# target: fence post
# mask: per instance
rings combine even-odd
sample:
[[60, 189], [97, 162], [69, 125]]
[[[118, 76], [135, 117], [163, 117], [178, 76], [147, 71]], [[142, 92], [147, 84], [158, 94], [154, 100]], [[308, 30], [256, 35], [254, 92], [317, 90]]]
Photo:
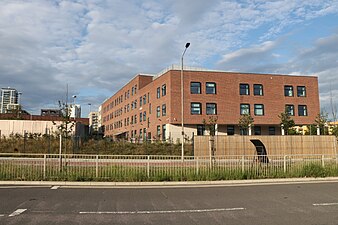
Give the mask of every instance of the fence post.
[[323, 169], [325, 166], [325, 156], [323, 154], [321, 158], [322, 165]]
[[46, 159], [47, 157], [45, 153], [44, 155], [43, 168], [43, 178], [45, 181], [46, 177]]
[[245, 157], [243, 154], [242, 158], [241, 162], [242, 160], [242, 173], [244, 173], [245, 169], [245, 164], [244, 159], [245, 161]]
[[147, 177], [150, 178], [150, 157], [148, 154], [147, 159]]
[[198, 176], [199, 172], [199, 160], [197, 156], [196, 158], [196, 173]]
[[98, 171], [99, 173], [98, 169], [98, 165], [99, 155], [96, 155], [96, 177], [97, 179], [99, 174]]
[[286, 172], [286, 161], [287, 155], [284, 155], [283, 166], [283, 170], [285, 174]]

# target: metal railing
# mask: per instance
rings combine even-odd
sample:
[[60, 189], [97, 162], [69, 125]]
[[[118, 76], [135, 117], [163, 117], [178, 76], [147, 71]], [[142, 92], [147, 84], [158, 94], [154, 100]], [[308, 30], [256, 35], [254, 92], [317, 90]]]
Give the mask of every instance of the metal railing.
[[285, 155], [251, 156], [244, 155], [238, 156], [226, 156], [184, 157], [183, 161], [180, 156], [129, 155], [83, 155], [69, 154], [65, 155], [51, 154], [10, 154], [2, 153], [0, 156], [0, 180], [27, 180], [31, 181], [42, 180], [83, 181], [175, 181], [198, 180], [224, 180], [245, 179], [268, 178], [327, 176], [338, 176], [338, 155]]

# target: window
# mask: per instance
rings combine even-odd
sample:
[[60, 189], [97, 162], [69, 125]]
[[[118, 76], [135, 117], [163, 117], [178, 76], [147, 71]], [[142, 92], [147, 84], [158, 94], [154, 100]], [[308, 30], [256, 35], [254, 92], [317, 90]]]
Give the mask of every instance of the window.
[[143, 115], [141, 111], [140, 114], [140, 119], [139, 119], [141, 123], [142, 121], [143, 116], [141, 115]]
[[162, 107], [162, 116], [166, 116], [166, 104], [163, 104]]
[[240, 135], [248, 135], [248, 129], [242, 128], [240, 128]]
[[261, 84], [254, 84], [254, 95], [257, 96], [263, 96], [263, 85]]
[[135, 85], [134, 91], [135, 95], [137, 91], [137, 85]]
[[147, 136], [146, 132], [146, 128], [144, 128], [143, 131], [143, 138], [145, 141]]
[[255, 104], [254, 107], [254, 115], [259, 116], [263, 116], [264, 114], [264, 105], [262, 104]]
[[254, 135], [261, 135], [261, 127], [259, 126], [254, 126]]
[[250, 93], [249, 84], [240, 84], [240, 95], [250, 95]]
[[134, 94], [134, 87], [132, 87], [132, 97]]
[[146, 111], [144, 111], [143, 114], [143, 121], [146, 121]]
[[298, 105], [298, 116], [307, 116], [307, 106], [305, 105]]
[[240, 113], [241, 115], [245, 115], [248, 114], [249, 116], [250, 112], [250, 105], [248, 104], [240, 104]]
[[147, 97], [145, 94], [143, 97], [143, 105], [147, 104], [146, 103]]
[[166, 125], [164, 125], [166, 124], [162, 125], [162, 140], [166, 140]]
[[235, 133], [235, 127], [232, 125], [228, 125], [227, 128], [227, 135], [234, 135]]
[[293, 95], [293, 86], [286, 85], [285, 87], [284, 85], [284, 94], [285, 96], [292, 97]]
[[157, 115], [157, 117], [160, 117], [160, 106], [157, 106], [157, 111], [156, 109]]
[[297, 96], [300, 97], [306, 97], [306, 87], [304, 86], [297, 86]]
[[285, 109], [286, 111], [290, 116], [294, 116], [294, 105], [286, 105]]
[[193, 115], [197, 115], [202, 114], [201, 105], [201, 103], [191, 103], [191, 114]]
[[161, 98], [160, 97], [160, 87], [158, 87], [157, 90], [157, 99]]
[[144, 130], [140, 129], [139, 134], [140, 140], [142, 137], [142, 131]]
[[190, 85], [190, 90], [191, 94], [201, 94], [201, 83], [199, 82], [191, 82]]
[[216, 115], [217, 113], [217, 107], [216, 103], [206, 103], [206, 114], [209, 115]]
[[159, 124], [157, 127], [157, 136], [160, 137], [161, 133], [161, 126]]
[[140, 98], [140, 108], [142, 105], [142, 95]]
[[197, 135], [199, 136], [203, 136], [205, 131], [205, 126], [203, 125], [197, 125]]
[[134, 123], [137, 124], [137, 115], [135, 115], [134, 118]]
[[206, 82], [206, 94], [216, 94], [216, 83], [210, 82]]
[[276, 133], [275, 127], [269, 127], [269, 135], [275, 135]]
[[162, 85], [162, 96], [165, 96], [166, 94], [166, 84]]

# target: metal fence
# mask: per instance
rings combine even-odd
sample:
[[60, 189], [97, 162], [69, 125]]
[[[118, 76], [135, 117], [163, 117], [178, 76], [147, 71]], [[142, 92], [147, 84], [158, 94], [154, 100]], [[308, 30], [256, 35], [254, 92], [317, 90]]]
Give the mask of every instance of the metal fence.
[[2, 153], [0, 156], [0, 180], [26, 180], [33, 181], [46, 180], [79, 181], [175, 181], [198, 180], [227, 180], [242, 179], [273, 178], [315, 176], [338, 176], [338, 155], [293, 155], [243, 156], [187, 157], [183, 159], [179, 156], [129, 155], [81, 155], [69, 154], [65, 155], [49, 154], [10, 154]]

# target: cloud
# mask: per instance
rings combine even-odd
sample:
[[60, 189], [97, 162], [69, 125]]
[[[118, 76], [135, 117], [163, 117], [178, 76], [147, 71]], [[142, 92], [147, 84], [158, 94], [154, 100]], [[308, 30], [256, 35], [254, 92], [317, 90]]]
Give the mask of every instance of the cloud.
[[[18, 0], [2, 0], [0, 4], [0, 84], [16, 88], [23, 93], [22, 101], [26, 110], [38, 114], [41, 108], [57, 106], [57, 101], [65, 98], [66, 85], [69, 85], [69, 95], [78, 95], [77, 102], [86, 105], [91, 102], [93, 110], [105, 99], [109, 97], [137, 73], [157, 73], [171, 64], [178, 64], [186, 42], [192, 42], [185, 58], [187, 65], [202, 67], [264, 72], [287, 71], [279, 62], [285, 59], [285, 54], [278, 49], [285, 41], [278, 37], [288, 29], [326, 15], [337, 14], [338, 0], [324, 0], [319, 2], [314, 0], [304, 1], [283, 0], [271, 1], [256, 0], [252, 1], [191, 0], [183, 1], [175, 0], [171, 1], [95, 0], [72, 1], [58, 0], [51, 1], [39, 0], [32, 1]], [[289, 59], [292, 72], [307, 71], [305, 67], [319, 74], [325, 82], [329, 79], [323, 71], [336, 69], [332, 65], [335, 56], [334, 37], [331, 46], [325, 38], [315, 43], [313, 48], [302, 49], [302, 57], [309, 60]], [[319, 62], [311, 60], [311, 55], [320, 56]], [[330, 49], [332, 56], [326, 54]]]

